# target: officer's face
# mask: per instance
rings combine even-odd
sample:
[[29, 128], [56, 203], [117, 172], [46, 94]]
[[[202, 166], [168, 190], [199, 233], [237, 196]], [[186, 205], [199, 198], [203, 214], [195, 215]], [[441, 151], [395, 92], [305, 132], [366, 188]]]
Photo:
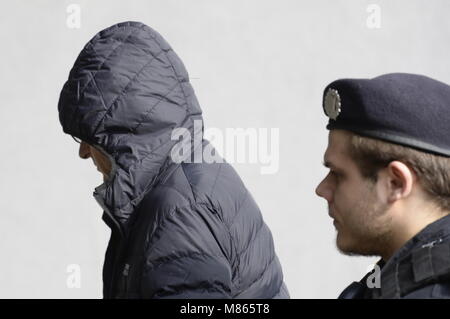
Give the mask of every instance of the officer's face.
[[350, 141], [351, 133], [341, 130], [332, 130], [329, 135], [328, 147], [324, 156], [324, 165], [330, 169], [329, 173], [318, 186], [316, 190], [317, 195], [327, 200], [328, 204], [329, 216], [333, 219], [337, 234], [336, 244], [339, 250], [348, 254], [371, 255], [379, 255], [380, 249], [386, 240], [389, 240], [390, 228], [389, 230], [390, 220], [386, 207], [379, 199], [379, 188], [377, 184], [363, 177], [355, 163], [348, 154], [348, 145]]

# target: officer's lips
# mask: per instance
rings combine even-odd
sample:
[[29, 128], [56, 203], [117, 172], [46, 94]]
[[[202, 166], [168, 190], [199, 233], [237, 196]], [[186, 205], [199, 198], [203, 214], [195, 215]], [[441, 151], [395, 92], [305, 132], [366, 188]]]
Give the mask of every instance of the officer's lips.
[[329, 217], [333, 219], [335, 219], [335, 217], [333, 213], [332, 213], [330, 209], [329, 208], [328, 213]]
[[335, 226], [338, 222], [335, 216], [330, 209], [329, 209], [328, 213], [329, 217], [333, 219], [333, 223]]

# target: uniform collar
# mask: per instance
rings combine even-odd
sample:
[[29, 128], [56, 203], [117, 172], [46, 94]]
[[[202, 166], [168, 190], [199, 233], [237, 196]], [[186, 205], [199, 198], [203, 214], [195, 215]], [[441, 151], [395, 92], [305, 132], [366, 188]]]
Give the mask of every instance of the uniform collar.
[[422, 248], [432, 247], [437, 244], [447, 240], [450, 236], [450, 215], [447, 215], [430, 224], [409, 240], [386, 262], [380, 260], [377, 264], [381, 269], [380, 277], [381, 281], [381, 288], [377, 288], [371, 289], [373, 298], [401, 298], [402, 290], [400, 286], [401, 274], [401, 265], [410, 264], [412, 263], [411, 258], [413, 253], [418, 251]]

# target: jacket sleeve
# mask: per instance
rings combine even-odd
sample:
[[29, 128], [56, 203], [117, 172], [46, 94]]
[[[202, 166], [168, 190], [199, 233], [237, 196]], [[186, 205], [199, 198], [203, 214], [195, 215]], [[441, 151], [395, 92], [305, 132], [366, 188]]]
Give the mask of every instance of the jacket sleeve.
[[141, 291], [143, 298], [232, 298], [232, 271], [229, 260], [230, 242], [229, 234], [219, 216], [212, 210], [203, 205], [192, 206], [177, 208], [166, 215], [149, 237], [146, 249], [141, 282]]

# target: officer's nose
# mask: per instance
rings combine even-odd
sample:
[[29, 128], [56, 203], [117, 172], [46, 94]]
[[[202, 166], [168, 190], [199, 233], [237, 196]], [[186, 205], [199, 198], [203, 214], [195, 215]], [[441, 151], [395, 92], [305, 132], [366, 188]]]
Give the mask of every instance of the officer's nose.
[[80, 144], [79, 150], [79, 154], [80, 158], [85, 159], [87, 159], [91, 157], [89, 144], [88, 144], [83, 141]]
[[315, 191], [318, 196], [323, 198], [328, 201], [326, 202], [331, 202], [332, 200], [333, 195], [333, 191], [328, 182], [328, 176], [327, 176], [320, 182]]

